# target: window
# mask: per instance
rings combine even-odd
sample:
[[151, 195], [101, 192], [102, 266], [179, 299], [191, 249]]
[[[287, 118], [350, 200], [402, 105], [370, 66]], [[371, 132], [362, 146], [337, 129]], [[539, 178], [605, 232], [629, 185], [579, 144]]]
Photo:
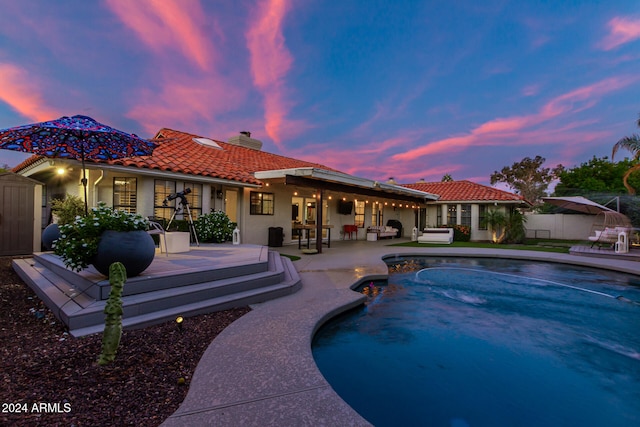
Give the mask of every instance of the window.
[[[191, 182], [184, 182], [184, 189], [188, 188], [192, 189], [190, 193], [185, 195], [188, 202], [192, 218], [194, 221], [202, 215], [202, 184], [195, 183]], [[187, 219], [187, 214], [186, 209], [184, 206], [182, 213], [184, 219]]]
[[354, 222], [357, 227], [362, 228], [364, 227], [365, 219], [365, 202], [356, 200], [355, 203], [355, 213]]
[[488, 228], [486, 222], [485, 224], [486, 219], [487, 209], [487, 205], [479, 205], [479, 214], [478, 221], [479, 219], [478, 228], [480, 230], [487, 230]]
[[137, 178], [118, 177], [114, 177], [113, 182], [113, 208], [117, 210], [122, 210], [131, 213], [136, 213], [137, 199]]
[[457, 223], [457, 205], [447, 205], [447, 225], [456, 225]]
[[442, 216], [442, 207], [441, 205], [437, 205], [436, 208], [436, 227], [441, 227], [439, 226], [443, 225]]
[[167, 180], [154, 180], [154, 218], [162, 218], [169, 220], [173, 214], [176, 203], [175, 201], [169, 201], [166, 206], [162, 203], [168, 196], [176, 192], [176, 182]]
[[382, 205], [377, 202], [375, 202], [371, 204], [372, 211], [371, 209], [371, 225], [373, 226], [377, 226], [382, 224], [383, 220], [383, 214]]
[[461, 225], [471, 227], [471, 204], [462, 204], [461, 207]]
[[250, 192], [250, 215], [274, 215], [274, 194], [272, 193]]

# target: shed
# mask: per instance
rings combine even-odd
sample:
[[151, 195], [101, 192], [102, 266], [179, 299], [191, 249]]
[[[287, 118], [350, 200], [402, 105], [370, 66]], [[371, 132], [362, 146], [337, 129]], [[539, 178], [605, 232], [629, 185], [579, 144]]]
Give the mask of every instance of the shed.
[[11, 172], [2, 172], [0, 176], [0, 256], [21, 255], [27, 255], [41, 250], [42, 214], [42, 201], [43, 183]]

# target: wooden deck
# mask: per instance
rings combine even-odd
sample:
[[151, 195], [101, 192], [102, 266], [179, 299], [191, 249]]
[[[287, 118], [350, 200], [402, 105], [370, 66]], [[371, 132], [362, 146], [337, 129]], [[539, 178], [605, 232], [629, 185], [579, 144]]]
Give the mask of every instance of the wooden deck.
[[604, 258], [618, 259], [632, 261], [640, 261], [640, 247], [636, 246], [632, 246], [627, 253], [615, 253], [613, 246], [609, 247], [590, 247], [590, 245], [577, 245], [570, 248], [570, 254], [574, 255]]

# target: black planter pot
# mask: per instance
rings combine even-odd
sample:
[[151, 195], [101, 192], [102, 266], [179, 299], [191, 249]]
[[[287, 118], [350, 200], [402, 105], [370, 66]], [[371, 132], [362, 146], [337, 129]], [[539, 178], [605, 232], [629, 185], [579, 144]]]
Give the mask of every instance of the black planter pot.
[[124, 265], [128, 277], [136, 276], [143, 272], [152, 262], [155, 254], [155, 245], [151, 236], [145, 231], [140, 231], [121, 232], [108, 230], [103, 233], [101, 237], [97, 252], [92, 264], [103, 275], [108, 276], [109, 266], [114, 262], [120, 262]]
[[52, 249], [53, 242], [59, 238], [60, 238], [60, 233], [58, 225], [54, 223], [49, 225], [43, 230], [41, 239], [44, 247], [47, 251], [51, 251]]

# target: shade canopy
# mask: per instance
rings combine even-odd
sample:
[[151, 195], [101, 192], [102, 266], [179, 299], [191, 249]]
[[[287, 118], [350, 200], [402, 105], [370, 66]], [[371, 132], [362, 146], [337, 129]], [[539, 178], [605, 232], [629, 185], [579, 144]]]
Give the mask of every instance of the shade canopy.
[[570, 197], [543, 197], [542, 200], [547, 203], [560, 207], [564, 209], [572, 210], [588, 214], [597, 214], [610, 211], [616, 212], [607, 207], [580, 196], [572, 196]]

